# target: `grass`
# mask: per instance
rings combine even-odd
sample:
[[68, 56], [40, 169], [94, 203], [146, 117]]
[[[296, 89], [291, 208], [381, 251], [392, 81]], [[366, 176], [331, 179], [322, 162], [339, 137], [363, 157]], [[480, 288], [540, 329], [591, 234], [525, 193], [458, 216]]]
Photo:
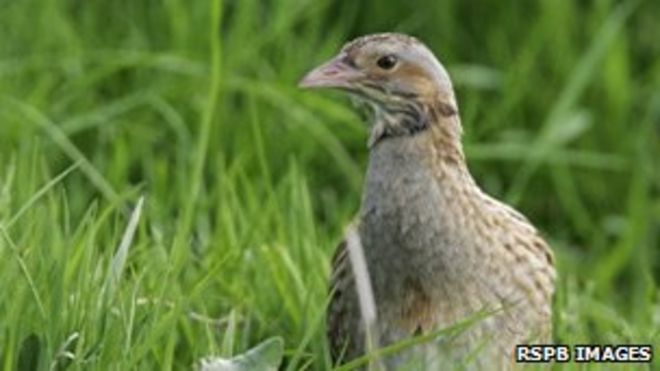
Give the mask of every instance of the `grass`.
[[[464, 126], [466, 149], [474, 175], [486, 191], [517, 206], [544, 232], [556, 251], [560, 276], [555, 308], [555, 339], [562, 343], [660, 343], [660, 171], [660, 79], [658, 5], [655, 1], [601, 1], [481, 2], [479, 7], [461, 1], [412, 1], [384, 6], [381, 1], [343, 2], [298, 0], [185, 2], [181, 0], [90, 2], [24, 0], [0, 3], [0, 324], [0, 369], [189, 369], [197, 359], [210, 355], [233, 356], [274, 335], [284, 338], [286, 370], [330, 368], [324, 332], [329, 257], [359, 204], [367, 138], [360, 118], [339, 95], [302, 92], [295, 85], [304, 72], [331, 55], [349, 38], [374, 31], [397, 30], [419, 35], [437, 53], [454, 77]], [[557, 369], [606, 370], [614, 366], [568, 364]], [[654, 365], [621, 365], [621, 369], [658, 369], [658, 347]]]

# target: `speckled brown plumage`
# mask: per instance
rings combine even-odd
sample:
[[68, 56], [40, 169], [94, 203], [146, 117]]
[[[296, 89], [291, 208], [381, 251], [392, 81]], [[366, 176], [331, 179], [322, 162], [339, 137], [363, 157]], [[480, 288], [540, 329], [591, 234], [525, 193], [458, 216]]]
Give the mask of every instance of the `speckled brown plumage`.
[[[533, 226], [518, 212], [482, 192], [473, 179], [467, 167], [461, 144], [461, 125], [451, 81], [444, 68], [423, 44], [410, 36], [389, 33], [362, 37], [346, 45], [337, 57], [307, 75], [300, 85], [307, 87], [330, 87], [346, 90], [372, 108], [373, 116], [370, 125], [370, 153], [361, 209], [356, 221], [375, 297], [379, 343], [383, 346], [453, 325], [485, 310], [494, 312], [455, 338], [433, 341], [407, 350], [385, 360], [390, 369], [413, 361], [427, 369], [450, 369], [451, 364], [474, 369], [504, 370], [512, 367], [512, 356], [516, 343], [549, 342], [551, 333], [551, 302], [554, 290], [555, 273], [552, 252]], [[328, 336], [334, 361], [343, 362], [364, 354], [364, 327], [346, 245], [341, 243], [335, 255], [331, 280], [331, 301], [328, 310]]]

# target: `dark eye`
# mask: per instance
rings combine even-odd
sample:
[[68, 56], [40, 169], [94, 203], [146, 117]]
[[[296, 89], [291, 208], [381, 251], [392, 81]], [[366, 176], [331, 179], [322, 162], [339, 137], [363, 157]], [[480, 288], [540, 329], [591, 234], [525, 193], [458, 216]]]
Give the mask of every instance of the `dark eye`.
[[377, 64], [381, 69], [388, 70], [393, 68], [396, 64], [398, 60], [397, 60], [396, 56], [392, 55], [385, 55], [377, 60]]

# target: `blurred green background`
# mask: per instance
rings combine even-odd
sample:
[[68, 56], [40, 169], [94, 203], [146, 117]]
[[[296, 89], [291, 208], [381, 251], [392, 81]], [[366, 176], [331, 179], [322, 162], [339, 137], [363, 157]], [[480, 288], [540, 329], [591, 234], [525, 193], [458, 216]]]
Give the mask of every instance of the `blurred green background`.
[[[405, 2], [304, 0], [205, 1], [163, 0], [76, 1], [0, 0], [0, 317], [0, 369], [188, 369], [200, 356], [239, 354], [267, 337], [280, 336], [285, 340], [285, 369], [330, 369], [323, 326], [330, 255], [359, 205], [366, 155], [366, 134], [362, 121], [341, 94], [300, 91], [295, 84], [305, 72], [337, 52], [343, 43], [366, 32], [397, 31], [413, 34], [428, 44], [452, 74], [457, 92], [470, 168], [482, 188], [524, 212], [551, 242], [558, 258], [559, 280], [555, 309], [555, 339], [564, 343], [660, 343], [660, 165], [660, 1], [460, 1], [410, 0]], [[146, 201], [134, 239], [126, 224], [141, 195]], [[609, 369], [613, 366], [589, 365], [594, 369]]]

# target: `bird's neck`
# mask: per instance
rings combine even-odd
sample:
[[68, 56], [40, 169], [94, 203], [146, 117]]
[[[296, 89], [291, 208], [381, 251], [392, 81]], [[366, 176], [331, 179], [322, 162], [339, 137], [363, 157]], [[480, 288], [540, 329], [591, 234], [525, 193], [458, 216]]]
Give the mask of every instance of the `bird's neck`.
[[447, 117], [442, 117], [438, 118], [430, 125], [424, 141], [428, 147], [429, 151], [433, 152], [435, 160], [448, 167], [454, 167], [467, 172], [467, 168], [466, 161], [461, 140], [462, 130], [460, 119], [457, 114]]
[[404, 99], [394, 99], [387, 104], [377, 103], [373, 101], [365, 101], [371, 108], [372, 113], [371, 120], [371, 131], [368, 143], [368, 147], [372, 150], [383, 141], [405, 142], [407, 138], [416, 141], [425, 142], [423, 145], [447, 162], [452, 162], [457, 166], [464, 165], [465, 161], [461, 141], [462, 129], [453, 94], [431, 99], [424, 99], [412, 97]]
[[371, 103], [372, 107], [371, 130], [368, 143], [368, 147], [371, 149], [381, 142], [392, 138], [407, 137], [419, 134], [429, 128], [430, 121], [428, 116], [423, 107], [415, 102], [391, 105], [387, 107], [376, 103]]
[[427, 110], [422, 114], [413, 116], [409, 114], [397, 112], [380, 113], [376, 111], [373, 120], [371, 133], [369, 141], [369, 147], [373, 157], [391, 156], [406, 157], [424, 159], [408, 164], [408, 166], [423, 166], [440, 167], [469, 174], [466, 164], [461, 139], [462, 131], [459, 115], [453, 110], [447, 111]]

